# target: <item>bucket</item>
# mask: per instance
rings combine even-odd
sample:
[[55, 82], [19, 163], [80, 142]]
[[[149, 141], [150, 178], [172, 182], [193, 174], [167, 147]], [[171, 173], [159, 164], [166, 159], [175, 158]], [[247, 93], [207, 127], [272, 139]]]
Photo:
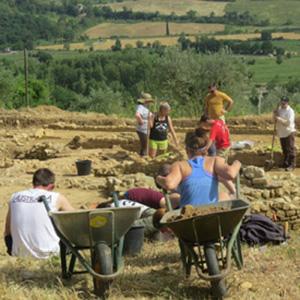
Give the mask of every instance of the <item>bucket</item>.
[[124, 243], [123, 254], [129, 256], [134, 256], [138, 255], [141, 251], [143, 246], [144, 240], [144, 226], [132, 226], [128, 232], [126, 234], [124, 238]]
[[82, 176], [89, 175], [91, 172], [91, 167], [92, 161], [90, 160], [77, 160], [76, 162], [77, 174], [78, 176]]

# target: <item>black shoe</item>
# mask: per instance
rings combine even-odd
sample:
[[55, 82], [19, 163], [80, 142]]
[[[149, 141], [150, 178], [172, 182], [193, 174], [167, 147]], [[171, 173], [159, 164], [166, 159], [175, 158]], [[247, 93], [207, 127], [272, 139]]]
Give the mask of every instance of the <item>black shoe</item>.
[[295, 167], [291, 166], [290, 166], [286, 168], [285, 167], [285, 171], [290, 172], [294, 171]]

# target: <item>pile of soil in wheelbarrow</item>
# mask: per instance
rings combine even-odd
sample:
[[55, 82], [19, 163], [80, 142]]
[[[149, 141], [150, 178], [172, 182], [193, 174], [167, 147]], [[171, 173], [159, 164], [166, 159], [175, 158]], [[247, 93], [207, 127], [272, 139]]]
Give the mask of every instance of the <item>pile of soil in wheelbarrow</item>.
[[201, 216], [208, 215], [213, 213], [217, 213], [225, 211], [228, 211], [229, 209], [225, 207], [214, 207], [216, 206], [208, 207], [194, 207], [191, 205], [185, 205], [181, 210], [180, 214], [171, 216], [171, 217], [166, 221], [170, 223], [176, 221], [186, 219], [197, 216]]

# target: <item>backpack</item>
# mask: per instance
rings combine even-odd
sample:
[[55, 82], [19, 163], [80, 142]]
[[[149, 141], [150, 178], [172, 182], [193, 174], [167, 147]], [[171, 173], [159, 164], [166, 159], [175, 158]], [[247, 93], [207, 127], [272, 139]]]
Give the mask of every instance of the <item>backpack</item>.
[[279, 244], [285, 242], [287, 238], [284, 230], [283, 226], [275, 223], [270, 219], [264, 215], [256, 214], [252, 214], [245, 217], [242, 224], [239, 232], [241, 240], [251, 246], [258, 244], [259, 245], [263, 245], [269, 242], [276, 244]]

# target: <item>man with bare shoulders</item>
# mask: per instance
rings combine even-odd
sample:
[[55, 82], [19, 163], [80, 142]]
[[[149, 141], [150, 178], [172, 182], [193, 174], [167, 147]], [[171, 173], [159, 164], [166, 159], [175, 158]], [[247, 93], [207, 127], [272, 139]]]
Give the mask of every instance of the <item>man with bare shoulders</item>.
[[43, 203], [39, 201], [41, 196], [45, 196], [48, 202], [51, 211], [71, 211], [73, 208], [65, 197], [58, 193], [53, 191], [55, 186], [55, 175], [50, 169], [43, 168], [37, 170], [33, 176], [33, 188], [19, 192], [13, 194], [9, 203], [9, 207], [7, 215], [4, 235], [8, 253], [13, 256], [28, 257], [32, 257], [40, 259], [45, 259], [52, 255], [58, 254], [60, 249], [59, 244], [59, 239], [56, 233]]

